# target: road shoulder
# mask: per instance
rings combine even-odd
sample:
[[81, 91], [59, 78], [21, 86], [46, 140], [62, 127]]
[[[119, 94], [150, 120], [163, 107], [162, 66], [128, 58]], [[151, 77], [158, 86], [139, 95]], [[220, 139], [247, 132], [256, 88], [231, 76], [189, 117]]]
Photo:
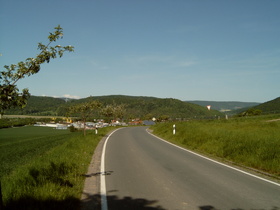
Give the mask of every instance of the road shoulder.
[[95, 150], [90, 163], [87, 174], [85, 176], [84, 188], [82, 194], [80, 201], [81, 200], [81, 210], [97, 209], [101, 209], [101, 205], [100, 186], [100, 176], [102, 173], [100, 168], [101, 166], [101, 158], [103, 146], [107, 138], [114, 130], [113, 130], [102, 138], [98, 144]]

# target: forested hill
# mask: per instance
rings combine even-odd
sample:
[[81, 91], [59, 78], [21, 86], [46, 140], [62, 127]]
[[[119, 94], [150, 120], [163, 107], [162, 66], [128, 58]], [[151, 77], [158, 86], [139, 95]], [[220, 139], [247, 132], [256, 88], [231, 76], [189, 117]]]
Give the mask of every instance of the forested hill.
[[95, 99], [100, 101], [104, 104], [110, 104], [114, 103], [119, 104], [125, 104], [127, 113], [129, 116], [142, 117], [147, 116], [145, 115], [150, 115], [154, 117], [158, 117], [164, 115], [166, 115], [172, 118], [178, 118], [201, 117], [205, 117], [209, 116], [222, 115], [220, 112], [212, 110], [212, 111], [207, 110], [207, 108], [194, 104], [184, 102], [177, 99], [167, 98], [164, 99], [152, 97], [136, 96], [113, 95], [109, 96], [90, 97], [83, 100], [88, 100]]
[[31, 96], [28, 102], [28, 105], [23, 109], [13, 109], [6, 112], [6, 114], [38, 115], [64, 116], [68, 107], [75, 104], [81, 103], [92, 100], [99, 100], [103, 105], [112, 104], [125, 104], [126, 106], [125, 118], [145, 118], [167, 116], [171, 118], [178, 118], [209, 117], [215, 116], [222, 115], [221, 113], [215, 110], [209, 110], [205, 107], [196, 104], [188, 103], [176, 99], [168, 98], [164, 99], [152, 97], [136, 96], [112, 95], [110, 96], [102, 96], [90, 97], [77, 100], [70, 100], [66, 101], [65, 99], [46, 97]]
[[7, 113], [4, 114], [24, 115], [36, 115], [49, 116], [56, 115], [57, 111], [57, 109], [61, 106], [66, 104], [66, 102], [64, 99], [58, 98], [49, 97], [41, 96], [31, 96], [29, 99], [27, 104], [26, 107], [22, 109], [18, 108], [13, 108], [5, 112]]
[[254, 107], [252, 108], [262, 110], [262, 113], [267, 114], [280, 113], [280, 97], [277, 98], [272, 100], [261, 104]]

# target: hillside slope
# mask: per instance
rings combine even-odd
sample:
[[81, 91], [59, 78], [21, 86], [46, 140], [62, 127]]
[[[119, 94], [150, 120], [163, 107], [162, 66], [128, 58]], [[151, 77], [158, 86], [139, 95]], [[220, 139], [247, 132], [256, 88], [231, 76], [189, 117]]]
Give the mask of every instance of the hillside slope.
[[257, 109], [259, 109], [263, 111], [261, 112], [265, 114], [280, 113], [280, 97], [277, 98], [272, 100], [261, 104], [254, 107], [252, 108]]

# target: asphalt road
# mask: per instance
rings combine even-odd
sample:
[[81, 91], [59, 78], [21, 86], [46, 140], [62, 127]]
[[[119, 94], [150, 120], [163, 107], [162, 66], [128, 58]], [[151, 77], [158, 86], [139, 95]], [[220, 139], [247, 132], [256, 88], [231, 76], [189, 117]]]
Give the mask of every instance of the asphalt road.
[[123, 210], [146, 209], [194, 209], [198, 210], [223, 209], [239, 210], [244, 209], [264, 210], [280, 209], [280, 185], [275, 184], [249, 175], [196, 155], [192, 153], [169, 144], [151, 135], [146, 131], [146, 127], [130, 127], [117, 130], [107, 141], [105, 157], [105, 164], [106, 176], [105, 174], [107, 206], [109, 210], [119, 209]]

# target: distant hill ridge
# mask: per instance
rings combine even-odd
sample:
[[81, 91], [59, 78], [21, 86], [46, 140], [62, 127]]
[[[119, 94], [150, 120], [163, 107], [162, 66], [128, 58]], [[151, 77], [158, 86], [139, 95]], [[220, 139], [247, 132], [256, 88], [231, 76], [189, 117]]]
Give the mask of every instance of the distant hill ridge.
[[69, 106], [88, 101], [93, 100], [98, 100], [105, 105], [110, 104], [126, 104], [126, 118], [147, 118], [154, 117], [167, 116], [171, 118], [181, 118], [204, 117], [223, 115], [223, 114], [215, 110], [210, 111], [206, 108], [196, 104], [188, 103], [181, 101], [177, 99], [167, 98], [163, 99], [161, 98], [141, 96], [110, 95], [106, 96], [93, 96], [81, 99], [71, 99], [59, 98], [36, 96], [31, 96], [26, 107], [23, 109], [12, 109], [7, 111], [6, 114], [21, 115], [39, 115], [60, 116], [64, 116], [66, 113]]
[[221, 112], [232, 111], [240, 109], [248, 108], [256, 106], [260, 104], [261, 103], [253, 102], [248, 102], [230, 101], [204, 101], [197, 100], [193, 101], [185, 101], [187, 102], [197, 104], [202, 106], [206, 106], [211, 105], [211, 109], [217, 110]]
[[[92, 96], [80, 99], [62, 98], [58, 98], [43, 96], [31, 96], [26, 107], [23, 109], [12, 109], [7, 111], [6, 114], [15, 115], [27, 115], [50, 116], [63, 116], [67, 113], [67, 108], [72, 105], [85, 102], [91, 100], [98, 100], [105, 105], [110, 104], [126, 104], [126, 118], [141, 118], [149, 116], [158, 117], [164, 115], [174, 118], [183, 118], [206, 117], [224, 115], [220, 112], [231, 110], [237, 113], [244, 111], [252, 107], [256, 109], [260, 109], [264, 113], [280, 113], [280, 97], [262, 104], [255, 102], [243, 102], [231, 101], [227, 102], [211, 101], [183, 101], [171, 98], [161, 98], [141, 96], [111, 95], [105, 96]], [[211, 105], [211, 110], [209, 111], [206, 107], [207, 105]]]

